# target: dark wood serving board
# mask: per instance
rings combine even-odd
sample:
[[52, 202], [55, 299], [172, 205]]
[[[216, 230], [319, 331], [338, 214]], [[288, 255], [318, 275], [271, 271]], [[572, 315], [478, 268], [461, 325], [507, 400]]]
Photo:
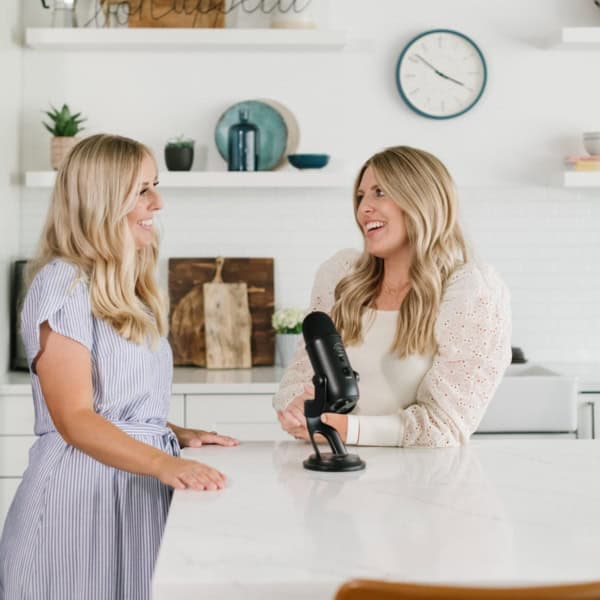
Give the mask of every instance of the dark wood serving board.
[[[180, 366], [185, 365], [206, 366], [206, 342], [205, 338], [203, 284], [211, 282], [216, 274], [216, 258], [169, 258], [170, 335], [169, 337], [173, 351], [174, 364]], [[248, 300], [252, 323], [251, 350], [253, 366], [266, 366], [274, 364], [274, 344], [275, 336], [271, 323], [274, 306], [274, 262], [272, 258], [225, 258], [222, 273], [223, 281], [230, 283], [246, 282], [248, 290]]]

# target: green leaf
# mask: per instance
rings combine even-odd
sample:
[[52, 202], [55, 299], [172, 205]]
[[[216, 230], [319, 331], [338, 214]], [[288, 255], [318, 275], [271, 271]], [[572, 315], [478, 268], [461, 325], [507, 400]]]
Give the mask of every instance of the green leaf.
[[57, 137], [67, 137], [74, 136], [84, 128], [80, 124], [88, 119], [81, 116], [81, 111], [72, 115], [67, 104], [63, 104], [59, 111], [51, 104], [52, 111], [43, 111], [50, 119], [55, 124], [52, 126], [47, 123], [42, 122], [45, 128]]

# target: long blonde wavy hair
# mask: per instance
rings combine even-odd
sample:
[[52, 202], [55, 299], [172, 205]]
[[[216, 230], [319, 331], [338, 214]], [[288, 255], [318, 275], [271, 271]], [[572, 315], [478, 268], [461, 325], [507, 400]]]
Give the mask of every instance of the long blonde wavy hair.
[[156, 275], [158, 256], [158, 233], [149, 246], [137, 249], [126, 216], [134, 208], [138, 198], [142, 163], [145, 157], [152, 155], [148, 148], [134, 140], [114, 135], [98, 134], [84, 139], [73, 148], [58, 171], [45, 224], [35, 257], [29, 264], [27, 277], [30, 282], [39, 270], [54, 258], [61, 258], [76, 266], [89, 285], [92, 312], [98, 318], [110, 323], [123, 338], [139, 344], [148, 342], [155, 348], [159, 338], [167, 333], [166, 301], [157, 284]]
[[[404, 212], [408, 240], [412, 250], [413, 259], [409, 269], [410, 288], [399, 309], [396, 332], [390, 351], [402, 357], [414, 354], [434, 353], [437, 347], [434, 336], [434, 328], [446, 282], [454, 270], [468, 261], [468, 249], [457, 218], [457, 196], [453, 182], [445, 166], [434, 156], [424, 151], [406, 146], [386, 148], [368, 159], [361, 168], [354, 184], [354, 209], [356, 222], [363, 233], [358, 217], [358, 191], [365, 170], [370, 166], [380, 187]], [[362, 342], [362, 319], [365, 309], [372, 307], [381, 287], [384, 273], [384, 259], [369, 254], [365, 249], [350, 274], [340, 280], [335, 289], [335, 303], [332, 310], [332, 317], [345, 342], [350, 345]]]

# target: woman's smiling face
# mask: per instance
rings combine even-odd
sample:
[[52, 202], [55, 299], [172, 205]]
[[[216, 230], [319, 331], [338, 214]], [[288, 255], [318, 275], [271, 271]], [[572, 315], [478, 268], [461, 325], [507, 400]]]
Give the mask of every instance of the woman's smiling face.
[[146, 156], [142, 162], [139, 186], [136, 205], [127, 215], [128, 224], [132, 233], [137, 249], [150, 245], [154, 238], [154, 212], [161, 209], [163, 205], [161, 198], [156, 189], [158, 182], [158, 177], [155, 163], [152, 157]]
[[360, 225], [365, 241], [365, 247], [369, 254], [381, 258], [387, 258], [405, 250], [409, 243], [404, 212], [393, 199], [387, 196], [377, 182], [373, 169], [370, 165], [363, 173], [357, 193], [357, 219]]

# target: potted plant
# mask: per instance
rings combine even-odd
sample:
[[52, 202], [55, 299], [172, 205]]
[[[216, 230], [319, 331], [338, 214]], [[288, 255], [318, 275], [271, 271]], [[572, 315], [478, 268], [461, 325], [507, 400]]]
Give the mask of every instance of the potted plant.
[[181, 135], [177, 137], [170, 139], [165, 146], [165, 163], [169, 171], [189, 171], [192, 167], [194, 156], [194, 140]]
[[53, 136], [51, 143], [51, 165], [56, 171], [68, 153], [78, 140], [77, 133], [83, 130], [81, 123], [86, 120], [81, 117], [81, 113], [72, 114], [67, 104], [63, 104], [62, 108], [58, 110], [51, 105], [52, 111], [46, 111], [46, 115], [50, 118], [51, 124], [44, 122], [42, 123]]
[[304, 310], [294, 308], [276, 310], [272, 317], [272, 326], [276, 333], [276, 363], [283, 367], [287, 367], [291, 361], [298, 346], [299, 341], [301, 337], [302, 325], [304, 314]]

